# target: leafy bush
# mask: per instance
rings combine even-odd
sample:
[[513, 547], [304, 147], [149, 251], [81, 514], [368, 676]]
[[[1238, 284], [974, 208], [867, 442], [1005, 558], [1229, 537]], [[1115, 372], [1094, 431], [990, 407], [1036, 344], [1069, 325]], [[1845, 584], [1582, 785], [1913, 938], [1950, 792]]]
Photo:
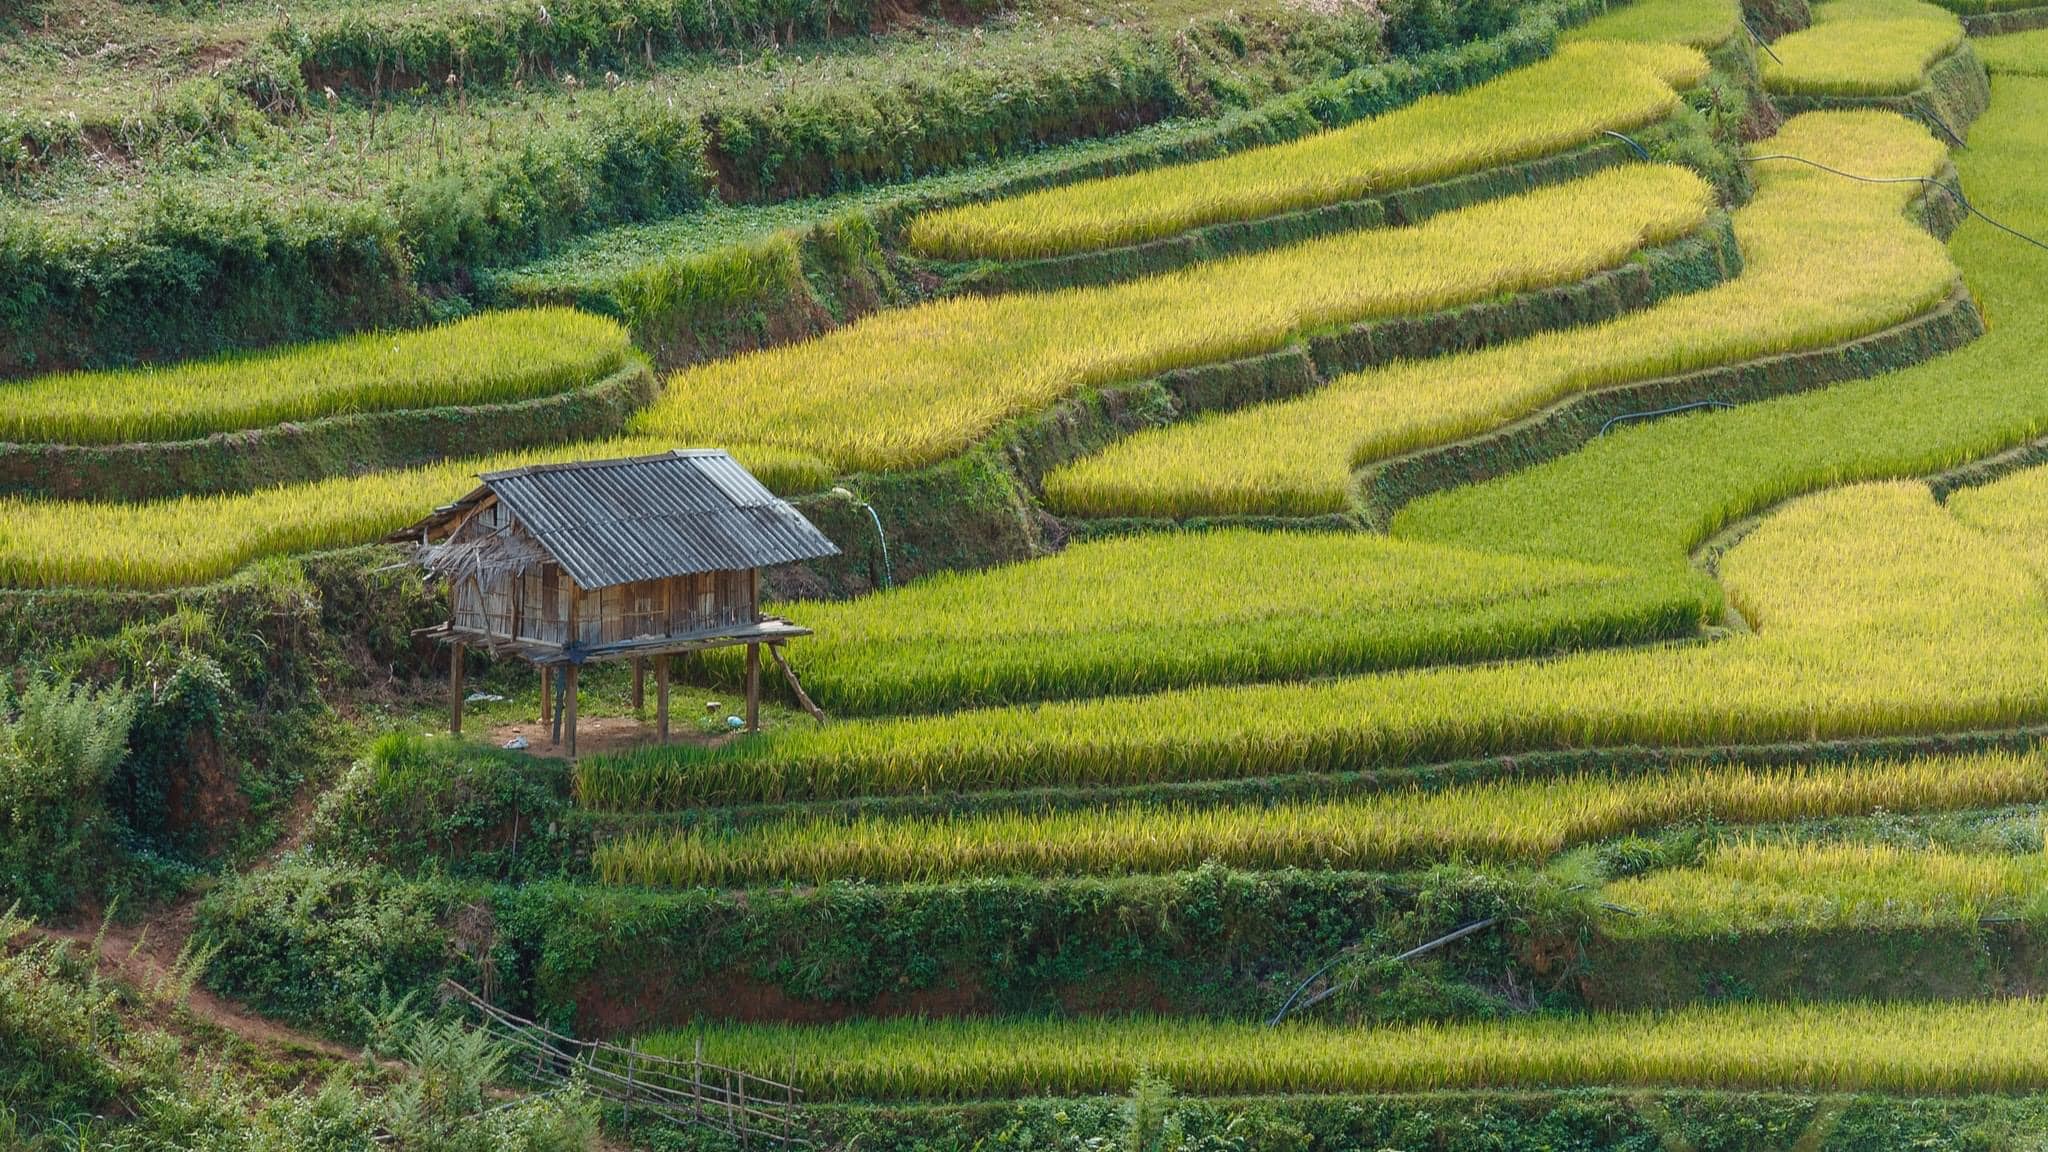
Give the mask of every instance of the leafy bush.
[[16, 695], [0, 680], [0, 895], [35, 913], [61, 909], [97, 887], [112, 856], [117, 821], [107, 809], [105, 795], [124, 756], [137, 704], [133, 695], [116, 690], [97, 690], [41, 677]]
[[270, 871], [236, 880], [211, 893], [199, 906], [194, 940], [221, 948], [205, 977], [213, 988], [258, 1003], [266, 1012], [348, 1036], [364, 1034], [368, 1011], [400, 994], [433, 988], [444, 968], [448, 937], [440, 921], [450, 902], [434, 889], [406, 883], [387, 871], [289, 858]]
[[137, 712], [130, 736], [130, 753], [108, 780], [107, 794], [112, 812], [120, 819], [130, 848], [195, 857], [213, 848], [207, 816], [193, 786], [196, 762], [219, 758], [226, 735], [226, 716], [236, 705], [231, 681], [219, 664], [197, 653], [186, 653], [168, 675], [137, 696]]
[[[576, 1089], [504, 1103], [486, 1093], [505, 1071], [506, 1052], [487, 1035], [453, 1023], [407, 1020], [392, 1056], [404, 1065], [337, 1069], [317, 1090], [279, 1092], [227, 1063], [195, 1068], [184, 1063], [177, 1038], [134, 1020], [113, 988], [93, 977], [88, 961], [63, 947], [37, 943], [17, 952], [0, 951], [0, 1138], [10, 1150], [129, 1149], [139, 1152], [354, 1152], [381, 1147], [400, 1152], [588, 1152], [598, 1135], [596, 1104]], [[0, 943], [17, 934], [22, 923], [0, 915]]]
[[[1412, 993], [1406, 1002], [1360, 1000], [1343, 1006], [1350, 1017], [1387, 1018], [1498, 1013], [1504, 1006], [1490, 987], [1535, 932], [1578, 933], [1584, 914], [1541, 877], [1493, 877], [1452, 866], [1415, 877], [1332, 871], [1237, 872], [1214, 864], [1159, 877], [964, 880], [925, 885], [877, 886], [857, 883], [669, 893], [561, 882], [485, 888], [293, 858], [270, 872], [234, 879], [202, 906], [200, 941], [221, 948], [208, 979], [265, 1011], [364, 1032], [363, 1013], [391, 997], [429, 995], [445, 972], [467, 982], [495, 981], [501, 1002], [588, 1033], [642, 1030], [658, 1023], [791, 1011], [955, 1011], [1123, 1013], [1143, 1004], [1244, 1017], [1271, 1012], [1299, 976], [1361, 938], [1375, 951], [1396, 953], [1480, 916], [1510, 913], [1515, 926], [1460, 948], [1417, 978], [1425, 985], [1475, 985], [1470, 995]], [[414, 931], [335, 930], [333, 925], [426, 924], [438, 917], [457, 940], [456, 950], [438, 954]]]
[[527, 756], [462, 741], [400, 731], [381, 736], [323, 800], [313, 825], [315, 845], [350, 859], [412, 872], [444, 868], [458, 876], [503, 879], [556, 872], [564, 866], [571, 841], [566, 828], [568, 783], [566, 762]]
[[75, 955], [67, 946], [46, 941], [22, 942], [29, 925], [11, 912], [0, 912], [0, 1135], [4, 1135], [9, 1108], [31, 1118], [63, 1119], [102, 1107], [135, 1082], [140, 1071], [131, 1064], [115, 989], [93, 977], [90, 963]]

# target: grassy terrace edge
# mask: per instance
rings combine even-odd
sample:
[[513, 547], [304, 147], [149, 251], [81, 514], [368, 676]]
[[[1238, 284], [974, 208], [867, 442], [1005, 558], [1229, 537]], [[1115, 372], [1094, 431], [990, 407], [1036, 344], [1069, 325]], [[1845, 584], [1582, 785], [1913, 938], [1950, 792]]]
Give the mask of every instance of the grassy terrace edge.
[[[1984, 1147], [2019, 1147], [2048, 1121], [2048, 1104], [2036, 1097], [1984, 1095], [1923, 1099], [1860, 1095], [1599, 1088], [1552, 1091], [1507, 1090], [1413, 1094], [1176, 1098], [1166, 1112], [1189, 1140], [1252, 1138], [1256, 1149], [1430, 1147], [1445, 1152], [1553, 1152], [1565, 1141], [1601, 1148], [1834, 1148], [1881, 1152], [1906, 1146], [1948, 1152]], [[1016, 1131], [1114, 1142], [1127, 1132], [1127, 1094], [946, 1105], [817, 1105], [806, 1110], [822, 1139], [861, 1142], [864, 1147], [919, 1147], [935, 1152], [970, 1152]]]
[[2048, 6], [2036, 6], [1995, 12], [1964, 14], [1962, 18], [1966, 32], [1971, 37], [1987, 37], [2048, 28]]

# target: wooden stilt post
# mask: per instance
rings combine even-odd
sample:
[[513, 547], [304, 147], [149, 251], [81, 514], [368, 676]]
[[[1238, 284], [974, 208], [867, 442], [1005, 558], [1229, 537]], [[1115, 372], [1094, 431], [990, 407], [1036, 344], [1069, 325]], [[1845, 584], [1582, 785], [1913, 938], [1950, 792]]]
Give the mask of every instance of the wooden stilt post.
[[464, 669], [466, 645], [461, 641], [455, 641], [451, 647], [451, 658], [449, 676], [450, 700], [450, 734], [459, 736], [462, 731], [464, 700]]
[[636, 716], [644, 712], [645, 700], [645, 681], [647, 660], [643, 657], [636, 657], [633, 661], [632, 690], [632, 706]]
[[577, 742], [579, 679], [579, 666], [570, 662], [565, 669], [566, 681], [563, 705], [564, 741], [566, 754], [573, 759], [577, 753]]
[[760, 644], [750, 642], [747, 646], [746, 665], [746, 729], [750, 732], [759, 732], [760, 668]]
[[561, 665], [551, 665], [548, 669], [547, 693], [551, 703], [551, 720], [549, 736], [551, 745], [559, 747], [562, 741], [563, 713], [561, 694], [566, 675]]
[[541, 664], [539, 668], [541, 683], [541, 695], [539, 721], [542, 726], [551, 728], [552, 720], [554, 685], [554, 674], [551, 666]]
[[657, 728], [658, 738], [661, 743], [668, 743], [670, 736], [670, 705], [671, 657], [666, 654], [655, 657], [657, 701]]

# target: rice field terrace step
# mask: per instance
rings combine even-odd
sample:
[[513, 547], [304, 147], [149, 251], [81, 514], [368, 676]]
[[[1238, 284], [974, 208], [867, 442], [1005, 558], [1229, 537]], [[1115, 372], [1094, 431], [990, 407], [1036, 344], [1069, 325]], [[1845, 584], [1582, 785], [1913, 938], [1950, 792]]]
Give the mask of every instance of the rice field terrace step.
[[653, 400], [660, 390], [656, 375], [636, 356], [627, 366], [598, 382], [573, 391], [516, 402], [357, 413], [178, 441], [98, 445], [0, 443], [0, 494], [77, 500], [138, 501], [245, 492], [260, 488], [412, 466], [449, 458], [607, 438], [621, 433], [630, 417]]
[[1810, 111], [1841, 109], [1874, 109], [1894, 112], [1924, 124], [1940, 138], [1953, 145], [1966, 145], [1971, 125], [1990, 108], [1990, 89], [1988, 72], [1967, 40], [1929, 67], [1923, 84], [1911, 93], [1894, 96], [1863, 96], [1775, 94], [1772, 101], [1788, 116]]
[[1438, 789], [1450, 786], [1588, 773], [1623, 777], [1693, 766], [1770, 768], [1797, 765], [2032, 750], [2048, 739], [2048, 725], [2011, 729], [1763, 744], [1657, 747], [1639, 745], [1544, 751], [1436, 762], [1396, 768], [1122, 786], [1041, 788], [980, 793], [936, 793], [864, 797], [842, 800], [702, 807], [676, 812], [632, 813], [579, 810], [573, 818], [594, 838], [636, 831], [702, 826], [742, 829], [794, 819], [941, 817], [982, 813], [1083, 811], [1148, 806], [1195, 809], [1254, 803], [1285, 803], [1345, 798], [1415, 788]]
[[930, 262], [927, 266], [940, 275], [953, 274], [948, 292], [994, 293], [1105, 284], [1174, 270], [1207, 260], [1271, 248], [1346, 230], [1411, 225], [1443, 212], [1568, 181], [1638, 159], [1631, 146], [1619, 140], [1606, 140], [1567, 152], [1413, 188], [1258, 219], [1215, 224], [1156, 241], [1049, 258], [967, 265]]
[[1395, 458], [1362, 471], [1355, 482], [1359, 502], [1371, 522], [1384, 528], [1402, 507], [1434, 492], [1475, 484], [1569, 454], [1601, 434], [1613, 421], [1710, 404], [1735, 405], [1819, 388], [1907, 367], [1963, 347], [1985, 332], [1983, 318], [1960, 282], [1951, 297], [1935, 310], [1900, 325], [1845, 344], [1610, 388], [1576, 396], [1484, 436]]

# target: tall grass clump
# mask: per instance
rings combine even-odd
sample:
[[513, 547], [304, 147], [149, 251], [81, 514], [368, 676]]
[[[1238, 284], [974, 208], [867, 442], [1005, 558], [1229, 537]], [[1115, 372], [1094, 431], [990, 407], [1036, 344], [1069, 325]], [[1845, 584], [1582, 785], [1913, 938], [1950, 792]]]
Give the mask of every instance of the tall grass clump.
[[1986, 916], [2015, 917], [2032, 923], [2048, 916], [2048, 852], [2011, 855], [1960, 852], [1940, 847], [1858, 843], [1791, 844], [1740, 842], [1719, 847], [1695, 867], [1663, 870], [1610, 883], [1603, 898], [1631, 909], [1636, 917], [1615, 917], [1606, 930], [1615, 935], [1727, 935], [1772, 931], [1812, 931], [1975, 926]]
[[562, 307], [492, 312], [423, 331], [367, 334], [318, 344], [152, 368], [53, 375], [0, 385], [0, 440], [92, 444], [171, 440], [358, 412], [514, 401], [562, 392], [594, 382], [624, 366], [632, 352], [628, 333], [612, 320]]
[[1907, 94], [1922, 86], [1929, 66], [1964, 42], [1964, 29], [1954, 12], [1917, 0], [1829, 0], [1813, 6], [1813, 26], [1779, 39], [1760, 63], [1765, 88], [1776, 94], [1811, 96], [1878, 96]]
[[[513, 452], [359, 476], [346, 476], [241, 494], [184, 497], [139, 503], [110, 503], [0, 497], [0, 586], [35, 588], [70, 586], [153, 589], [192, 585], [226, 576], [252, 560], [372, 543], [476, 487], [478, 473], [542, 463], [650, 454], [693, 445], [643, 438], [624, 438]], [[814, 490], [831, 476], [819, 461], [777, 449], [729, 445], [737, 458], [773, 489], [784, 492]]]
[[[592, 868], [607, 883], [679, 887], [783, 881], [926, 881], [973, 875], [1162, 872], [1195, 867], [1210, 859], [1241, 868], [1390, 869], [1453, 857], [1537, 862], [1567, 847], [1681, 820], [1756, 823], [1866, 814], [1875, 808], [1912, 811], [1990, 806], [2048, 799], [2048, 765], [2039, 757], [1998, 756], [1774, 770], [1687, 770], [1622, 779], [1592, 776], [1391, 793], [1350, 799], [1197, 809], [1125, 807], [1086, 811], [1020, 812], [925, 818], [795, 819], [728, 832], [694, 830], [633, 833], [599, 846]], [[1619, 903], [1636, 904], [1634, 888]]]
[[1674, 87], [1696, 85], [1707, 73], [1700, 55], [1678, 46], [1589, 44], [1564, 49], [1550, 59], [1460, 93], [1429, 96], [1406, 108], [1333, 132], [1196, 163], [1110, 177], [998, 200], [930, 212], [914, 220], [908, 233], [911, 250], [929, 257], [958, 260], [1046, 257], [1144, 242], [1219, 222], [1249, 220], [1344, 201], [1560, 152], [1598, 138], [1603, 131], [1627, 131], [1665, 116], [1679, 104]]
[[[1757, 198], [1735, 214], [1735, 231], [1745, 256], [1741, 276], [1600, 325], [1556, 332], [1469, 354], [1393, 364], [1353, 374], [1296, 399], [1142, 432], [1049, 475], [1044, 488], [1053, 507], [1072, 515], [1187, 516], [1252, 513], [1311, 515], [1345, 510], [1352, 500], [1353, 470], [1362, 464], [1461, 439], [1504, 424], [1571, 394], [1848, 341], [1906, 320], [1939, 304], [1953, 289], [1957, 273], [1940, 244], [1903, 215], [1919, 185], [1856, 185], [1802, 165], [1759, 164]], [[1945, 161], [1945, 150], [1924, 128], [1886, 112], [1829, 112], [1796, 117], [1763, 150], [1804, 155], [1850, 171], [1934, 175]]]
[[17, 693], [6, 677], [0, 677], [0, 908], [15, 907], [33, 913], [61, 911], [99, 887], [110, 864], [120, 824], [106, 802], [126, 753], [138, 705], [136, 696], [116, 689], [98, 689], [54, 679], [34, 678]]
[[1576, 654], [1547, 661], [1414, 671], [1313, 683], [1203, 689], [1022, 708], [984, 709], [916, 720], [843, 722], [818, 729], [796, 728], [714, 750], [677, 748], [585, 760], [578, 768], [578, 799], [587, 806], [630, 809], [871, 794], [1229, 778], [1434, 761], [1541, 748], [1701, 745], [1858, 737], [2013, 725], [2048, 715], [2048, 685], [2031, 671], [2048, 636], [2048, 605], [2031, 570], [2009, 549], [1947, 517], [1923, 485], [1891, 484], [1846, 489], [1804, 499], [1769, 519], [1721, 561], [1722, 576], [1756, 633], [1701, 646]]
[[1258, 1024], [1149, 1017], [1013, 1020], [892, 1020], [821, 1026], [736, 1025], [657, 1035], [641, 1041], [647, 1051], [687, 1058], [702, 1038], [706, 1059], [789, 1077], [813, 1100], [909, 1100], [1118, 1093], [1145, 1067], [1190, 1095], [1356, 1093], [1502, 1087], [1653, 1086], [1924, 1094], [2030, 1091], [2048, 1087], [2048, 1016], [2034, 1000], [1985, 1003], [1738, 1005], [1688, 1008], [1666, 1013], [1524, 1018], [1510, 1021], [1360, 1028], [1303, 1023], [1269, 1028]]
[[1435, 217], [1415, 227], [1347, 233], [1114, 286], [988, 297], [963, 297], [882, 313], [813, 341], [692, 367], [670, 378], [664, 396], [634, 421], [637, 432], [689, 442], [765, 444], [817, 455], [843, 471], [904, 469], [949, 457], [1006, 419], [1032, 412], [1083, 388], [1272, 351], [1313, 330], [1392, 316], [1423, 314], [1511, 293], [1571, 282], [1619, 264], [1644, 246], [1664, 243], [1700, 228], [1711, 210], [1712, 192], [1696, 174], [1673, 165], [1636, 165]]
[[1672, 598], [1620, 571], [1407, 544], [1368, 534], [1222, 530], [1144, 535], [1076, 544], [1051, 557], [975, 573], [941, 573], [881, 594], [845, 601], [800, 604], [791, 611], [818, 633], [799, 650], [805, 686], [833, 714], [901, 713], [1164, 689], [1202, 683], [1232, 683], [1544, 652], [1565, 646], [1617, 644], [1689, 632], [1699, 623], [1691, 596]]

